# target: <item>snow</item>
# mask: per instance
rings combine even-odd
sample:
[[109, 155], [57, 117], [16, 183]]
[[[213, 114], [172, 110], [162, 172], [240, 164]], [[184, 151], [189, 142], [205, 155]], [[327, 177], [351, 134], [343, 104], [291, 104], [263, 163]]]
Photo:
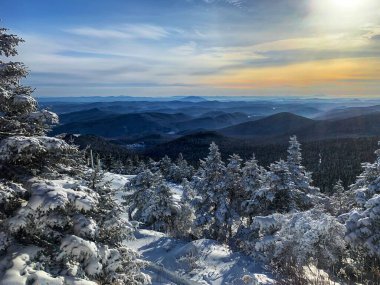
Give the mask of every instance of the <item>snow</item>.
[[110, 183], [110, 186], [116, 191], [115, 193], [115, 197], [118, 201], [122, 202], [122, 195], [123, 197], [126, 193], [124, 188], [127, 183], [137, 175], [125, 175], [117, 174], [109, 172], [105, 172], [104, 174], [103, 181], [105, 183]]
[[0, 285], [23, 285], [27, 284], [36, 285], [97, 285], [97, 283], [86, 280], [74, 278], [69, 276], [65, 277], [53, 277], [44, 271], [32, 269], [35, 264], [34, 259], [40, 250], [38, 247], [28, 246], [30, 247], [15, 246], [12, 251], [12, 255], [7, 255], [2, 259], [0, 261], [0, 272], [4, 272], [2, 277], [0, 273]]
[[[136, 233], [136, 240], [126, 242], [126, 245], [140, 253], [144, 259], [157, 265], [161, 265], [165, 269], [174, 272], [182, 278], [189, 281], [196, 282], [195, 284], [208, 284], [212, 285], [231, 284], [246, 284], [243, 280], [243, 276], [251, 276], [256, 283], [251, 284], [274, 284], [274, 281], [269, 277], [270, 275], [261, 265], [251, 258], [239, 252], [234, 252], [226, 245], [221, 244], [213, 240], [203, 239], [195, 241], [189, 242], [169, 237], [165, 234], [149, 230], [141, 230]], [[155, 275], [149, 272], [154, 281]], [[169, 284], [177, 284], [175, 283], [166, 283]]]
[[[144, 260], [149, 262], [146, 271], [151, 277], [154, 284], [208, 284], [212, 285], [231, 284], [275, 284], [267, 271], [263, 269], [262, 265], [251, 258], [239, 252], [234, 252], [227, 246], [219, 243], [213, 240], [203, 239], [191, 242], [179, 239], [172, 238], [163, 233], [145, 229], [139, 229], [135, 232], [136, 240], [129, 240], [124, 242], [126, 246], [135, 250], [140, 254]], [[103, 181], [110, 183], [115, 190], [120, 190], [116, 193], [116, 197], [120, 202], [125, 192], [121, 191], [124, 187], [134, 176], [109, 173], [105, 173]], [[183, 190], [183, 186], [172, 183], [167, 183], [173, 195], [174, 201], [180, 201]], [[247, 276], [251, 278], [251, 283], [244, 283], [243, 277], [249, 278]]]
[[181, 199], [183, 191], [183, 186], [181, 185], [176, 184], [172, 183], [168, 183], [168, 185], [170, 188], [173, 195], [173, 197], [174, 201], [179, 202]]
[[0, 160], [7, 161], [16, 161], [21, 159], [25, 162], [38, 154], [45, 154], [45, 155], [60, 152], [70, 151], [73, 148], [62, 140], [57, 138], [47, 137], [32, 137], [18, 136], [16, 137], [10, 137], [2, 140], [0, 144]]
[[[76, 210], [86, 212], [96, 208], [98, 195], [94, 192], [83, 186], [73, 184], [73, 181], [61, 180], [51, 180], [47, 182], [40, 180], [33, 179], [29, 181], [31, 184], [31, 196], [27, 204], [19, 210], [15, 216], [9, 219], [9, 225], [12, 232], [16, 232], [21, 228], [25, 228], [29, 222], [30, 216], [31, 218], [38, 209], [38, 213], [48, 213], [56, 209], [64, 209], [67, 205], [72, 204]], [[52, 223], [61, 223], [63, 218], [57, 215], [55, 221], [53, 216], [41, 216], [40, 218], [48, 217]]]

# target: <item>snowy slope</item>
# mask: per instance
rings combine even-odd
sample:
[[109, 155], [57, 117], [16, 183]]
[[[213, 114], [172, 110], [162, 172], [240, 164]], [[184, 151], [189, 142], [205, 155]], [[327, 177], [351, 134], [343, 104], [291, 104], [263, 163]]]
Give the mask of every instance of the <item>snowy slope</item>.
[[[215, 285], [230, 284], [273, 284], [273, 280], [266, 276], [270, 274], [252, 259], [240, 253], [234, 253], [226, 245], [222, 245], [212, 240], [203, 239], [195, 241], [189, 242], [171, 238], [162, 233], [148, 230], [139, 230], [136, 234], [136, 240], [127, 242], [127, 245], [137, 251], [142, 255], [144, 260], [147, 260], [181, 276], [186, 280], [195, 282], [191, 284], [210, 284]], [[252, 282], [244, 283], [244, 277], [248, 279], [251, 278]], [[167, 283], [170, 284], [178, 284], [176, 283]], [[252, 281], [256, 279], [256, 283]]]
[[[143, 259], [151, 263], [146, 269], [155, 284], [204, 284], [216, 285], [229, 284], [237, 285], [242, 284], [273, 284], [274, 282], [269, 276], [271, 274], [251, 258], [241, 253], [234, 252], [227, 246], [212, 240], [203, 239], [191, 242], [172, 238], [162, 233], [144, 229], [140, 229], [135, 234], [137, 240], [131, 241], [126, 241], [126, 245], [134, 249], [141, 254]], [[119, 190], [116, 198], [121, 199], [123, 192], [122, 190], [124, 186], [133, 176], [120, 175], [111, 173], [106, 173], [105, 180], [111, 183], [112, 187]], [[168, 184], [172, 191], [174, 199], [180, 200], [182, 192], [182, 185]]]

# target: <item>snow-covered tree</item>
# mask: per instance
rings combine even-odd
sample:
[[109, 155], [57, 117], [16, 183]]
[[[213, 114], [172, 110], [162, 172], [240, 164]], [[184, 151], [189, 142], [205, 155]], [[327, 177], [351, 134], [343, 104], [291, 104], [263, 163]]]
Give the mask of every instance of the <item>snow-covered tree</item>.
[[256, 199], [252, 199], [256, 202], [256, 206], [261, 214], [262, 215], [277, 213], [283, 213], [300, 210], [304, 210], [309, 208], [312, 206], [310, 198], [302, 191], [296, 188], [295, 184], [293, 183], [291, 174], [289, 170], [288, 165], [285, 161], [281, 160], [270, 165], [270, 170], [266, 182], [256, 193]]
[[[7, 62], [0, 58], [0, 159], [2, 171], [10, 174], [21, 170], [13, 168], [12, 165], [27, 166], [23, 169], [34, 170], [57, 163], [65, 153], [74, 149], [59, 139], [43, 136], [49, 128], [50, 125], [58, 123], [58, 116], [51, 112], [44, 110], [39, 110], [35, 99], [31, 96], [33, 89], [29, 87], [21, 85], [20, 80], [27, 76], [28, 72], [23, 63], [10, 61]], [[9, 34], [6, 29], [0, 27], [0, 56], [4, 57], [8, 57], [17, 55], [17, 45], [24, 41], [15, 35]]]
[[254, 154], [250, 160], [246, 161], [242, 170], [242, 184], [244, 191], [243, 200], [241, 206], [242, 210], [241, 215], [248, 218], [250, 223], [253, 215], [258, 212], [258, 207], [256, 199], [257, 199], [257, 191], [263, 186], [266, 179], [267, 175], [265, 168], [259, 166]]
[[346, 191], [346, 189], [344, 188], [342, 180], [339, 179], [336, 183], [333, 188], [333, 194], [330, 200], [331, 207], [332, 209], [332, 213], [336, 216], [349, 212], [353, 207], [354, 203], [354, 192], [350, 191]]
[[200, 197], [196, 211], [196, 215], [195, 226], [199, 232], [200, 236], [211, 238], [218, 240], [225, 240], [228, 224], [227, 226], [228, 204], [228, 194], [225, 190], [225, 186], [224, 181], [226, 168], [221, 158], [218, 146], [214, 143], [211, 143], [209, 150], [209, 154], [205, 160], [201, 161], [201, 165], [194, 181], [194, 187]]
[[[233, 154], [228, 160], [225, 173], [224, 182], [225, 192], [227, 192], [227, 198], [226, 205], [227, 209], [226, 218], [227, 230], [226, 234], [229, 235], [225, 238], [231, 238], [236, 230], [236, 229], [241, 222], [241, 218], [240, 213], [242, 212], [242, 208], [241, 208], [245, 193], [243, 188], [242, 181], [242, 160], [239, 155]], [[233, 229], [235, 226], [235, 230]]]
[[183, 179], [189, 179], [193, 176], [194, 168], [190, 165], [188, 163], [183, 157], [182, 153], [180, 153], [175, 163], [172, 164], [171, 167], [169, 175], [169, 180], [170, 180], [176, 183], [181, 183]]
[[170, 174], [171, 169], [173, 164], [171, 159], [166, 155], [159, 161], [159, 165], [160, 171], [165, 178], [168, 178]]
[[194, 204], [196, 197], [197, 194], [192, 184], [186, 179], [185, 178], [182, 182], [182, 190], [183, 188], [182, 195], [182, 200], [186, 202], [187, 203], [194, 205]]
[[[0, 138], [15, 136], [20, 136], [43, 135], [50, 124], [58, 123], [58, 118], [56, 114], [49, 112], [45, 110], [39, 111], [37, 107], [37, 102], [31, 95], [34, 90], [30, 87], [21, 85], [20, 80], [28, 75], [27, 69], [23, 63], [10, 61], [6, 62], [0, 59]], [[17, 45], [24, 41], [15, 35], [9, 34], [6, 29], [0, 27], [0, 56], [8, 57], [17, 55]]]
[[312, 186], [311, 187], [312, 182], [311, 173], [306, 171], [305, 167], [302, 164], [301, 144], [298, 141], [296, 136], [292, 136], [290, 139], [289, 144], [287, 162], [288, 168], [293, 182], [296, 188], [307, 193], [316, 193], [318, 189]]
[[[136, 253], [121, 245], [121, 240], [130, 236], [128, 222], [117, 218], [121, 211], [110, 199], [110, 190], [97, 191], [86, 186], [90, 183], [85, 179], [89, 171], [82, 162], [81, 155], [77, 150], [60, 139], [45, 136], [49, 125], [57, 122], [57, 116], [50, 112], [38, 110], [36, 102], [31, 96], [31, 88], [20, 86], [20, 79], [26, 75], [27, 71], [22, 63], [0, 61], [0, 202], [1, 206], [0, 233], [0, 259], [2, 263], [7, 261], [10, 266], [6, 268], [1, 277], [0, 284], [15, 284], [9, 279], [19, 267], [19, 281], [28, 284], [96, 284], [144, 284], [150, 280], [140, 271], [142, 264], [136, 257]], [[6, 29], [0, 29], [0, 56], [11, 56], [17, 54], [16, 45], [22, 41], [17, 36], [7, 34]], [[14, 181], [7, 180], [11, 175]]]
[[174, 231], [174, 221], [180, 212], [181, 207], [177, 200], [175, 201], [172, 193], [170, 188], [163, 182], [165, 181], [160, 181], [154, 188], [147, 204], [142, 211], [142, 221], [145, 225], [149, 226], [153, 229], [158, 231], [171, 233], [170, 232]]
[[352, 185], [349, 190], [356, 194], [356, 209], [354, 208], [349, 214], [346, 222], [347, 232], [346, 239], [352, 247], [370, 256], [380, 259], [380, 207], [380, 150], [376, 150], [377, 160], [373, 163], [367, 163], [363, 164], [364, 171], [358, 178], [355, 184]]
[[345, 227], [334, 217], [328, 215], [320, 211], [312, 210], [309, 211], [283, 215], [275, 214], [264, 217], [256, 217], [252, 225], [252, 231], [251, 240], [246, 243], [248, 253], [255, 256], [260, 256], [264, 261], [269, 262], [282, 273], [292, 277], [296, 276], [301, 279], [305, 277], [303, 270], [304, 266], [308, 266], [313, 265], [320, 269], [328, 271], [336, 267], [341, 266], [345, 254], [346, 244], [344, 240]]
[[179, 201], [175, 199], [171, 189], [166, 183], [163, 178], [159, 173], [153, 173], [149, 170], [147, 170], [133, 178], [127, 190], [130, 193], [124, 196], [126, 206], [128, 206], [130, 218], [141, 222], [145, 226], [158, 231], [164, 232], [177, 237], [187, 237], [190, 232], [194, 216], [193, 209], [189, 203], [183, 199]]
[[142, 221], [144, 214], [144, 209], [148, 206], [153, 194], [155, 188], [158, 184], [162, 183], [162, 177], [160, 173], [153, 173], [148, 169], [146, 169], [140, 173], [129, 182], [129, 185], [127, 185], [127, 189], [128, 193], [124, 197], [124, 204], [128, 207], [129, 219], [133, 220]]

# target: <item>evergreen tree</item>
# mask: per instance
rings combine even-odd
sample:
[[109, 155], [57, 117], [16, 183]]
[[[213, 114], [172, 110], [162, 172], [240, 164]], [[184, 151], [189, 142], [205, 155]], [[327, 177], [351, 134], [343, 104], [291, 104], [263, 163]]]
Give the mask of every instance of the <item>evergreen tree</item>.
[[[51, 125], [59, 122], [56, 114], [43, 110], [38, 110], [37, 102], [31, 95], [34, 90], [30, 87], [21, 85], [20, 80], [28, 75], [27, 69], [23, 63], [10, 61], [6, 62], [0, 59], [0, 139], [17, 135], [21, 140], [21, 136], [31, 136], [44, 135], [50, 124]], [[6, 29], [0, 27], [0, 56], [8, 57], [17, 55], [17, 45], [24, 41], [15, 35], [9, 34]]]
[[[89, 170], [84, 166], [76, 149], [58, 138], [45, 137], [49, 124], [57, 122], [57, 116], [50, 112], [38, 110], [36, 102], [31, 96], [31, 88], [19, 85], [19, 80], [27, 74], [25, 66], [21, 63], [7, 62], [0, 61], [0, 68], [0, 217], [0, 258], [8, 261], [11, 267], [7, 267], [3, 279], [11, 275], [15, 263], [24, 269], [19, 276], [23, 275], [26, 283], [45, 284], [49, 283], [60, 284], [69, 283], [76, 284], [94, 281], [104, 284], [144, 284], [150, 280], [140, 270], [142, 264], [137, 258], [137, 254], [120, 244], [122, 239], [130, 235], [127, 221], [112, 221], [110, 216], [117, 217], [121, 212], [109, 198], [110, 193], [106, 191], [99, 192], [86, 186], [91, 182], [86, 180], [86, 174]], [[16, 45], [22, 41], [17, 36], [11, 35], [4, 29], [0, 29], [0, 55], [8, 57], [17, 54]], [[12, 284], [10, 280], [2, 279], [1, 284]], [[11, 174], [16, 182], [6, 180]]]
[[331, 201], [333, 209], [333, 214], [337, 216], [346, 213], [352, 209], [354, 205], [354, 198], [352, 194], [354, 192], [350, 191], [346, 191], [343, 185], [343, 181], [339, 179], [333, 188], [333, 196], [331, 197]]
[[355, 184], [351, 186], [349, 191], [353, 192], [356, 196], [355, 202], [355, 208], [348, 214], [348, 218], [346, 222], [347, 232], [346, 239], [354, 250], [355, 250], [357, 255], [366, 255], [368, 263], [362, 264], [361, 270], [366, 271], [370, 270], [373, 274], [377, 271], [380, 265], [380, 210], [380, 150], [376, 150], [377, 160], [373, 163], [367, 163], [363, 164], [364, 171], [358, 178]]
[[174, 226], [174, 222], [179, 213], [181, 208], [179, 202], [174, 200], [173, 195], [169, 187], [161, 180], [154, 188], [148, 202], [145, 206], [142, 211], [142, 220], [145, 225], [149, 226], [153, 229], [158, 231], [170, 233], [175, 230]]
[[172, 167], [172, 162], [170, 158], [166, 155], [159, 161], [159, 166], [161, 174], [162, 172], [163, 177], [168, 178], [170, 177], [170, 171]]
[[227, 193], [227, 199], [226, 203], [228, 210], [226, 217], [227, 230], [226, 233], [227, 234], [226, 239], [231, 238], [234, 234], [233, 230], [234, 224], [237, 228], [237, 224], [241, 222], [241, 218], [240, 214], [242, 211], [241, 207], [244, 197], [244, 190], [242, 184], [242, 170], [241, 166], [242, 164], [242, 160], [239, 155], [233, 154], [235, 155], [230, 156], [226, 169], [225, 178], [224, 177], [225, 190]]
[[186, 203], [194, 205], [196, 197], [196, 192], [192, 184], [186, 179], [185, 178], [182, 182], [182, 189], [183, 187], [182, 196], [182, 201], [186, 202]]
[[254, 214], [258, 212], [258, 207], [256, 199], [257, 197], [257, 192], [264, 184], [267, 174], [265, 168], [259, 166], [254, 154], [250, 160], [246, 161], [242, 170], [242, 185], [244, 190], [241, 215], [249, 218], [249, 224], [251, 223], [251, 219]]
[[271, 214], [276, 212], [283, 213], [300, 210], [304, 210], [310, 208], [312, 204], [311, 198], [304, 192], [296, 188], [289, 170], [288, 165], [285, 161], [281, 160], [270, 165], [270, 172], [268, 173], [268, 177], [265, 184], [256, 192], [256, 204], [259, 209], [259, 214], [264, 215]]
[[191, 179], [194, 169], [191, 165], [190, 166], [184, 158], [183, 159], [182, 153], [180, 153], [177, 159], [175, 164], [172, 164], [169, 176], [170, 180], [176, 183], [181, 183], [183, 179]]
[[209, 150], [209, 154], [205, 160], [200, 162], [202, 163], [194, 183], [194, 186], [200, 198], [197, 204], [195, 225], [201, 236], [224, 241], [225, 239], [227, 228], [228, 194], [225, 190], [224, 178], [226, 169], [221, 157], [218, 147], [215, 143], [211, 143]]
[[306, 193], [314, 193], [318, 190], [316, 188], [311, 186], [312, 180], [311, 173], [306, 171], [304, 165], [303, 167], [302, 163], [301, 145], [298, 141], [296, 136], [292, 136], [290, 139], [289, 144], [287, 162], [288, 168], [293, 182], [296, 188], [305, 192]]
[[146, 169], [132, 179], [127, 187], [128, 192], [132, 192], [123, 196], [124, 202], [128, 209], [129, 219], [134, 220], [140, 221], [144, 220], [144, 210], [149, 204], [153, 194], [155, 187], [162, 182], [162, 177], [160, 173], [153, 173], [148, 169]]

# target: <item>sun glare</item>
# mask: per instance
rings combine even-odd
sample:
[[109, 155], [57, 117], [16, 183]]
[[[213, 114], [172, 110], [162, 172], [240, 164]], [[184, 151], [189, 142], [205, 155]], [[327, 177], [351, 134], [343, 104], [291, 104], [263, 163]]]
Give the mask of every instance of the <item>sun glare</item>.
[[330, 30], [349, 31], [360, 27], [372, 22], [374, 19], [378, 17], [375, 0], [313, 0], [311, 3], [311, 11], [310, 18], [312, 23], [316, 24], [319, 29], [324, 30]]
[[338, 9], [354, 9], [358, 7], [360, 7], [363, 2], [364, 1], [356, 0], [330, 0], [332, 6], [334, 6]]

